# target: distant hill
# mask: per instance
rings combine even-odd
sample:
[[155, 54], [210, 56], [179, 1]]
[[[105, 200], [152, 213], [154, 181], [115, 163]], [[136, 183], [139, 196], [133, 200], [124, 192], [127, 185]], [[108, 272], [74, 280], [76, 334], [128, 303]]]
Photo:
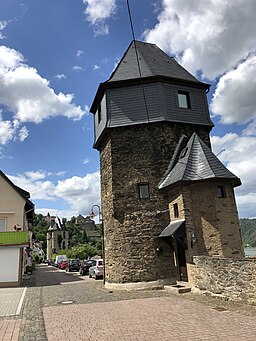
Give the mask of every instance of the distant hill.
[[256, 219], [250, 219], [244, 218], [246, 219], [240, 219], [241, 232], [242, 236], [243, 243], [245, 246], [256, 247]]

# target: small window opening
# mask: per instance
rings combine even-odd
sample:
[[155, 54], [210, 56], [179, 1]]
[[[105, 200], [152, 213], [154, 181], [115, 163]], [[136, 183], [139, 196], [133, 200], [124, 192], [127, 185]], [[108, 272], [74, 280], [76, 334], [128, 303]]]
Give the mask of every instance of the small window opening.
[[0, 232], [5, 232], [6, 230], [6, 219], [4, 218], [0, 218]]
[[100, 123], [102, 118], [101, 111], [101, 104], [99, 104], [98, 111], [98, 123]]
[[149, 184], [138, 184], [139, 199], [144, 199], [149, 198]]
[[189, 94], [188, 92], [180, 91], [178, 91], [178, 104], [180, 108], [191, 109]]
[[179, 157], [180, 159], [185, 157], [187, 153], [188, 148], [186, 146], [181, 152]]
[[224, 186], [217, 186], [217, 191], [216, 195], [217, 193], [217, 198], [225, 198], [226, 196], [225, 190]]
[[174, 205], [173, 203], [174, 217], [177, 218], [179, 217], [179, 210], [178, 205], [176, 202]]

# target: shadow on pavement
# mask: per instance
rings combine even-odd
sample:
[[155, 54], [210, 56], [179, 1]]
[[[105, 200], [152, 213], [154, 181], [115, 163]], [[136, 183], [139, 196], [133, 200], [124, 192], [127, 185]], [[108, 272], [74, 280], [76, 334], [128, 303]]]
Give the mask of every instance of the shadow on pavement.
[[38, 286], [36, 287], [46, 286], [61, 285], [62, 283], [73, 282], [79, 282], [83, 281], [83, 279], [79, 277], [78, 272], [72, 272], [68, 273], [64, 270], [60, 270], [52, 266], [49, 266], [45, 264], [38, 264], [33, 272], [33, 274], [28, 278], [23, 279], [23, 286]]

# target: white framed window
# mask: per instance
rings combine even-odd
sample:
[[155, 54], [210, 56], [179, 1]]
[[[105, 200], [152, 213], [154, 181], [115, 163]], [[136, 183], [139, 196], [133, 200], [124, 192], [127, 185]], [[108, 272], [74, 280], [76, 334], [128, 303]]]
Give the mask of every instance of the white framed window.
[[4, 218], [0, 218], [0, 232], [5, 232], [6, 230], [6, 219]]
[[178, 91], [178, 102], [179, 108], [191, 109], [189, 93], [184, 91]]

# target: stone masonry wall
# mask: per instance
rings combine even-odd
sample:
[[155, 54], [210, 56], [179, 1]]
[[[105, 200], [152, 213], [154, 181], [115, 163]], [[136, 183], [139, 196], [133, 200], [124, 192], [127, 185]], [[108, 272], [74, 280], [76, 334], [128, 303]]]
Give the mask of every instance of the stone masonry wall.
[[[193, 255], [203, 255], [216, 256], [228, 258], [240, 258], [244, 256], [241, 238], [237, 211], [233, 189], [230, 182], [216, 181], [210, 182], [205, 182], [195, 183], [188, 186], [182, 186], [182, 190], [184, 202], [186, 223], [187, 231], [189, 228], [190, 232], [194, 232], [196, 237], [196, 242], [193, 249]], [[226, 197], [224, 198], [218, 198], [216, 195], [217, 184], [225, 187]]]
[[192, 284], [194, 290], [209, 293], [213, 295], [218, 295], [223, 296], [230, 300], [239, 301], [250, 304], [256, 304], [256, 259], [242, 259], [222, 258], [202, 256], [193, 256], [194, 264], [190, 269], [191, 271], [191, 279], [190, 284]]
[[[168, 279], [172, 282], [176, 279], [176, 275], [172, 253], [168, 244], [161, 240], [158, 236], [169, 223], [168, 210], [168, 198], [158, 190], [158, 185], [167, 168], [180, 137], [182, 133], [190, 137], [194, 130], [209, 146], [209, 136], [207, 128], [165, 123], [155, 123], [118, 128], [108, 130], [100, 146], [101, 174], [101, 193], [105, 238], [106, 282], [115, 283], [145, 282]], [[138, 199], [138, 183], [149, 183], [150, 199]]]

